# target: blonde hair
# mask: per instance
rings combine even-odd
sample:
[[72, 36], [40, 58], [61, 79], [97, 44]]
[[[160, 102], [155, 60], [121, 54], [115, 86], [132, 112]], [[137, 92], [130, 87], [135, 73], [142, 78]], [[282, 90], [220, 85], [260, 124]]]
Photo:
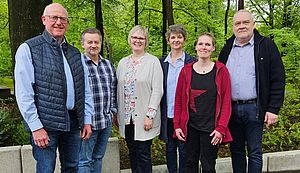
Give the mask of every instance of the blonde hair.
[[195, 41], [195, 45], [197, 45], [198, 39], [202, 36], [207, 36], [211, 38], [212, 40], [212, 45], [215, 46], [216, 44], [216, 40], [213, 34], [209, 32], [202, 32], [202, 34], [201, 32], [197, 38], [196, 43]]
[[147, 48], [149, 44], [149, 39], [148, 30], [140, 25], [137, 25], [133, 27], [130, 31], [128, 37], [128, 44], [130, 44], [130, 42], [131, 36], [135, 33], [141, 33], [145, 38], [145, 48]]

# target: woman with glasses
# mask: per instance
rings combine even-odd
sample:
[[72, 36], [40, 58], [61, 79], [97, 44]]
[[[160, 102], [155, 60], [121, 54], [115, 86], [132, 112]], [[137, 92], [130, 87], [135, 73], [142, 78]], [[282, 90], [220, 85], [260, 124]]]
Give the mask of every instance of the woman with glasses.
[[117, 89], [118, 113], [118, 118], [120, 135], [125, 138], [129, 151], [129, 155], [132, 173], [152, 173], [151, 150], [152, 139], [160, 134], [160, 101], [163, 94], [163, 76], [161, 67], [158, 58], [146, 52], [145, 49], [148, 45], [148, 33], [146, 29], [139, 25], [136, 26], [129, 31], [128, 42], [131, 48], [132, 52], [129, 56], [122, 58], [119, 63], [117, 69], [117, 73], [118, 85]]

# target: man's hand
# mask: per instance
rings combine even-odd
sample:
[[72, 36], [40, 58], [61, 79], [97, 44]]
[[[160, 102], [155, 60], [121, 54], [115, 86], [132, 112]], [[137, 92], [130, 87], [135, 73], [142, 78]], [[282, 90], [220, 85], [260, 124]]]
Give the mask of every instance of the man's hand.
[[153, 128], [152, 127], [153, 120], [147, 117], [145, 117], [144, 122], [144, 127], [145, 131], [148, 131]]
[[265, 117], [265, 121], [267, 128], [270, 128], [270, 126], [276, 123], [278, 118], [278, 115], [275, 114], [270, 112], [266, 112]]
[[175, 128], [175, 133], [178, 139], [182, 141], [185, 141], [184, 137], [185, 139], [185, 136], [181, 128], [177, 128], [176, 130]]
[[36, 145], [41, 148], [46, 148], [48, 145], [50, 141], [49, 137], [47, 133], [44, 128], [40, 128], [42, 129], [39, 129], [35, 131], [32, 132], [33, 139], [35, 144]]
[[211, 144], [214, 145], [221, 144], [223, 139], [223, 135], [219, 132], [216, 130], [215, 130], [209, 135], [214, 137], [213, 138], [211, 141]]
[[85, 124], [83, 130], [82, 128], [81, 138], [86, 141], [87, 140], [88, 140], [92, 133], [91, 126], [90, 124]]

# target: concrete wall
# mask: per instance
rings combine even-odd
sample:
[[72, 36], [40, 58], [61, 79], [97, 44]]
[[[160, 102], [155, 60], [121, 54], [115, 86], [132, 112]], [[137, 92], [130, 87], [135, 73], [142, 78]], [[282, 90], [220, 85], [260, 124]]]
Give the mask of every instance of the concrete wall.
[[[31, 145], [27, 145], [23, 146], [3, 147], [0, 147], [0, 172], [3, 173], [33, 173], [36, 171], [35, 164], [36, 166], [36, 162], [34, 159], [32, 155], [32, 149]], [[119, 143], [117, 138], [110, 138], [108, 144], [105, 156], [103, 162], [103, 173], [119, 173], [120, 171], [120, 162], [119, 147]], [[60, 171], [60, 163], [58, 157], [57, 158], [55, 173], [59, 173]]]
[[[266, 173], [300, 173], [300, 150], [295, 150], [293, 151], [280, 152], [272, 153], [267, 153], [263, 155], [263, 172]], [[231, 158], [220, 158], [222, 159], [217, 159], [216, 168], [216, 172], [219, 173], [232, 173], [231, 160]], [[153, 166], [153, 173], [168, 173], [166, 165], [159, 165], [157, 166]], [[128, 169], [124, 170], [121, 170], [121, 173], [130, 173], [132, 172]]]
[[[34, 173], [36, 164], [33, 158], [30, 144], [25, 146], [0, 147], [0, 173]], [[296, 151], [291, 151], [271, 153], [267, 153], [263, 155], [263, 173], [277, 173], [282, 172], [287, 173], [296, 172], [300, 173], [300, 150], [294, 150]], [[103, 162], [103, 173], [128, 173], [132, 172], [129, 169], [120, 171], [120, 161], [119, 146], [119, 142], [117, 138], [110, 138], [109, 141], [106, 152]], [[216, 167], [217, 173], [232, 173], [231, 162], [231, 158], [224, 158], [220, 159], [217, 159], [217, 163]], [[157, 166], [153, 166], [153, 173], [168, 173], [166, 165], [159, 165]], [[57, 162], [55, 173], [59, 173], [59, 160]]]

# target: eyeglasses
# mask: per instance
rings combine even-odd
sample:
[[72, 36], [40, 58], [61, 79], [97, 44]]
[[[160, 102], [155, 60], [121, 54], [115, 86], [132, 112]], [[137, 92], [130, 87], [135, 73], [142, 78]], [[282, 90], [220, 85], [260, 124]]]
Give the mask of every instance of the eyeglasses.
[[48, 17], [51, 22], [57, 22], [58, 19], [60, 19], [60, 21], [63, 25], [64, 24], [68, 23], [68, 18], [67, 17], [63, 17], [50, 15], [46, 15], [44, 16]]
[[141, 37], [131, 36], [131, 39], [142, 41], [146, 40], [146, 38], [145, 37]]

